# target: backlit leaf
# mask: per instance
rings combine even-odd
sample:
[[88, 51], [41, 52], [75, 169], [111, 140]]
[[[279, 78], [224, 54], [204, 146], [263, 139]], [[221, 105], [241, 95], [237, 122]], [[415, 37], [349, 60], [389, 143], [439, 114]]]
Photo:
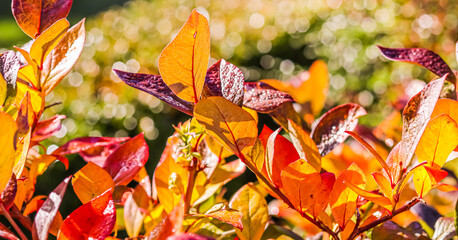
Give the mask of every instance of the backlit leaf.
[[[242, 159], [244, 154], [248, 153], [256, 141], [257, 133], [256, 129], [257, 129], [256, 123], [251, 115], [240, 107], [222, 97], [210, 97], [199, 101], [194, 110], [194, 116], [201, 125], [205, 127], [207, 133], [222, 145]], [[251, 129], [248, 132], [247, 129]]]
[[127, 184], [134, 178], [137, 173], [145, 164], [148, 159], [149, 155], [149, 149], [147, 143], [145, 142], [143, 133], [142, 133], [131, 139], [119, 147], [107, 157], [103, 167], [112, 177], [115, 185], [120, 185]]
[[443, 99], [439, 99], [436, 103], [435, 107], [431, 115], [431, 119], [433, 119], [438, 116], [445, 113], [446, 114], [450, 116], [455, 122], [458, 121], [458, 101], [450, 99], [445, 98]]
[[288, 119], [288, 130], [292, 142], [297, 150], [299, 154], [300, 158], [307, 160], [307, 162], [313, 166], [317, 171], [321, 171], [321, 157], [317, 147], [315, 143], [307, 133], [300, 127], [292, 121]]
[[154, 96], [180, 111], [192, 116], [193, 112], [194, 104], [178, 97], [165, 83], [159, 75], [155, 75], [136, 73], [131, 73], [114, 69], [115, 72], [121, 80], [122, 80], [128, 85], [148, 93]]
[[31, 141], [38, 142], [39, 142], [52, 136], [58, 132], [61, 128], [62, 126], [61, 121], [67, 117], [64, 115], [57, 115], [45, 120], [39, 121], [35, 127], [33, 132]]
[[67, 31], [61, 40], [50, 53], [43, 63], [43, 68], [41, 72], [41, 88], [44, 95], [48, 95], [57, 85], [71, 70], [81, 54], [85, 41], [85, 25], [84, 27], [85, 20], [83, 19]]
[[33, 225], [33, 230], [34, 240], [36, 236], [36, 238], [42, 240], [46, 240], [48, 235], [48, 231], [54, 218], [58, 212], [60, 206], [68, 184], [70, 182], [71, 176], [69, 176], [52, 191], [49, 195], [47, 199], [40, 208], [37, 213]]
[[392, 205], [390, 199], [381, 195], [364, 190], [356, 186], [350, 182], [345, 182], [346, 185], [360, 196], [370, 201], [379, 205], [389, 211], [391, 211]]
[[432, 81], [428, 84], [418, 93], [410, 99], [403, 111], [403, 119], [402, 144], [400, 154], [400, 159], [405, 167], [409, 166], [418, 143], [429, 121], [442, 88], [444, 82], [445, 76], [440, 79]]
[[217, 211], [209, 212], [202, 214], [207, 217], [211, 217], [227, 223], [242, 231], [244, 227], [243, 228], [242, 218], [243, 214], [239, 211], [231, 209], [223, 209]]
[[177, 235], [181, 233], [182, 226], [184, 218], [184, 205], [181, 200], [172, 210], [153, 231], [150, 232], [148, 239], [151, 240], [165, 240], [169, 239], [169, 237], [173, 235]]
[[238, 210], [242, 213], [243, 230], [235, 229], [240, 240], [259, 240], [263, 233], [267, 223], [268, 219], [268, 210], [267, 203], [263, 196], [255, 186], [251, 183], [245, 185], [237, 191], [231, 199], [229, 204], [231, 208]]
[[415, 188], [416, 191], [419, 197], [422, 197], [427, 194], [432, 187], [432, 183], [428, 173], [424, 168], [425, 167], [420, 167], [413, 175], [413, 181]]
[[336, 179], [334, 174], [329, 172], [325, 172], [321, 174], [320, 175], [321, 179], [321, 183], [320, 184], [317, 188], [317, 192], [314, 192], [314, 197], [312, 202], [313, 206], [313, 207], [310, 211], [311, 215], [315, 217], [321, 216], [323, 215], [320, 215], [326, 208], [328, 204], [329, 200], [330, 193], [332, 190]]
[[42, 93], [30, 87], [26, 84], [19, 81], [17, 83], [17, 88], [18, 88], [16, 97], [15, 102], [16, 106], [19, 106], [21, 101], [25, 96], [27, 93], [30, 94], [31, 102], [33, 110], [33, 112], [38, 113], [42, 112], [45, 106], [45, 99]]
[[438, 76], [441, 77], [448, 73], [449, 74], [447, 78], [449, 81], [455, 84], [456, 80], [455, 76], [450, 68], [440, 56], [432, 51], [427, 49], [419, 48], [387, 48], [378, 46], [383, 55], [390, 60], [406, 62], [417, 64], [426, 68]]
[[5, 113], [0, 111], [0, 132], [3, 134], [0, 134], [0, 191], [3, 191], [7, 184], [11, 176], [15, 160], [16, 152], [15, 139], [15, 135], [18, 128], [15, 122], [11, 116]]
[[57, 20], [62, 18], [66, 18], [70, 10], [72, 4], [72, 0], [12, 0], [12, 8], [13, 14], [18, 24], [25, 33], [34, 39], [50, 26]]
[[9, 210], [14, 203], [14, 200], [16, 196], [17, 190], [17, 182], [16, 175], [13, 173], [7, 184], [5, 188], [1, 193], [0, 200], [1, 198], [0, 202], [7, 211]]
[[380, 189], [384, 194], [387, 197], [391, 200], [393, 200], [393, 190], [389, 181], [383, 174], [376, 172], [375, 172], [371, 174], [373, 177]]
[[265, 83], [261, 82], [246, 82], [244, 85], [245, 91], [243, 99], [243, 105], [256, 111], [262, 113], [267, 113], [272, 111], [276, 109], [281, 105], [286, 102], [293, 102], [294, 100], [290, 95], [284, 92], [278, 90]]
[[350, 103], [338, 106], [330, 110], [322, 116], [321, 116], [316, 125], [312, 130], [311, 137], [315, 142], [322, 157], [326, 155], [333, 150], [336, 146], [345, 141], [348, 135], [345, 131], [353, 131], [357, 125], [358, 121], [358, 118], [366, 114], [366, 111], [359, 105]]
[[[407, 167], [402, 160], [401, 157], [402, 141], [400, 141], [390, 152], [386, 160], [386, 162], [391, 173], [391, 183], [396, 184], [398, 183], [402, 176], [404, 174]], [[387, 177], [389, 177], [388, 174]]]
[[113, 190], [114, 186], [113, 180], [109, 174], [105, 170], [94, 163], [89, 162], [77, 172], [72, 180], [73, 189], [75, 193], [83, 204], [90, 202], [93, 198], [98, 196], [104, 192], [109, 189]]
[[418, 158], [419, 162], [427, 161], [430, 166], [438, 165], [440, 167], [444, 164], [450, 154], [458, 145], [458, 125], [449, 115], [445, 114], [441, 114], [429, 122], [420, 140], [416, 149], [416, 154]]
[[108, 190], [98, 197], [83, 205], [78, 208], [65, 218], [57, 238], [58, 240], [73, 239], [105, 239], [112, 231], [116, 222], [116, 211], [112, 196], [112, 192]]
[[300, 126], [308, 132], [310, 132], [310, 128], [305, 121], [303, 121], [301, 116], [297, 113], [293, 106], [293, 102], [286, 102], [282, 104], [278, 107], [278, 108], [270, 112], [269, 111], [269, 116], [271, 116], [280, 126], [286, 130], [288, 129], [288, 120], [290, 120], [296, 124], [296, 125]]
[[148, 210], [150, 202], [149, 197], [146, 192], [142, 186], [138, 185], [135, 189], [133, 193], [128, 196], [124, 206], [124, 221], [127, 233], [130, 237], [134, 237], [139, 235], [143, 222]]
[[243, 101], [244, 89], [244, 77], [242, 71], [234, 65], [222, 59], [212, 65], [207, 71], [205, 82], [205, 90], [208, 91], [207, 96], [221, 96], [237, 105], [241, 105]]
[[7, 106], [14, 102], [14, 99], [16, 95], [17, 89], [16, 82], [18, 73], [20, 66], [20, 62], [15, 52], [13, 51], [6, 51], [0, 55], [0, 106], [4, 105]]
[[210, 33], [207, 19], [201, 14], [194, 9], [186, 22], [177, 35], [170, 44], [165, 47], [160, 56], [159, 61], [159, 70], [164, 81], [174, 93], [184, 100], [197, 103], [200, 99], [204, 84], [209, 59], [210, 43]]

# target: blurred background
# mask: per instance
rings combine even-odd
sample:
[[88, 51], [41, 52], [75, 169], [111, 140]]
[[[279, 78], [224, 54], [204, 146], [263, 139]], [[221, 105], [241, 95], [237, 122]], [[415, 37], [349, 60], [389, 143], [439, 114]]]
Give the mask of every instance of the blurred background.
[[[173, 131], [172, 125], [189, 118], [162, 103], [152, 96], [129, 87], [113, 74], [113, 68], [135, 72], [158, 74], [157, 68], [159, 53], [173, 38], [194, 8], [208, 17], [211, 31], [211, 62], [223, 58], [241, 68], [248, 82], [266, 78], [287, 79], [307, 69], [315, 59], [324, 60], [328, 65], [330, 76], [330, 90], [324, 111], [342, 103], [354, 102], [363, 106], [370, 113], [359, 121], [366, 126], [376, 126], [393, 110], [393, 106], [401, 96], [414, 94], [434, 77], [431, 73], [410, 64], [389, 62], [382, 58], [376, 46], [397, 47], [421, 47], [430, 49], [442, 56], [452, 69], [457, 69], [455, 54], [455, 43], [458, 39], [458, 4], [452, 0], [345, 0], [222, 0], [218, 1], [202, 0], [189, 1], [185, 0], [75, 0], [69, 18], [72, 25], [86, 16], [87, 39], [85, 48], [75, 68], [47, 98], [47, 104], [63, 102], [47, 110], [46, 115], [65, 114], [67, 118], [61, 131], [45, 143], [51, 151], [72, 138], [86, 136], [134, 136], [143, 131], [152, 151], [147, 167], [151, 175], [165, 144], [166, 139]], [[0, 4], [0, 53], [30, 40], [17, 26], [11, 13], [10, 1], [2, 0]], [[42, 186], [37, 190], [47, 194], [57, 184], [54, 177], [64, 177], [65, 169], [59, 163], [51, 167], [49, 175], [54, 178], [43, 176], [38, 179]], [[81, 159], [73, 161], [69, 171], [75, 172], [85, 163]]]

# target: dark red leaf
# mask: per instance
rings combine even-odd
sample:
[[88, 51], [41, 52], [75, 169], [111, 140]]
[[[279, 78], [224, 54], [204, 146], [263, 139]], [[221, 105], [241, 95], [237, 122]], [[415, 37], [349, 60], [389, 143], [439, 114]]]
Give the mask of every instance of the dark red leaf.
[[243, 106], [247, 107], [257, 111], [261, 113], [267, 113], [272, 111], [278, 108], [282, 104], [286, 102], [293, 102], [294, 100], [290, 95], [284, 92], [278, 90], [265, 83], [261, 82], [247, 82], [244, 84], [245, 90], [243, 101]]
[[456, 78], [449, 66], [445, 62], [439, 55], [430, 50], [421, 48], [387, 48], [380, 46], [378, 46], [383, 55], [387, 58], [394, 61], [399, 61], [412, 63], [420, 65], [426, 68], [432, 72], [440, 77], [444, 76], [445, 74], [449, 73], [447, 80], [454, 84], [456, 83]]
[[446, 75], [441, 78], [433, 81], [428, 84], [418, 93], [410, 99], [403, 111], [402, 145], [400, 153], [400, 160], [405, 163], [405, 168], [409, 166], [418, 143], [429, 121], [441, 91]]
[[68, 142], [57, 149], [51, 154], [56, 155], [67, 155], [87, 151], [93, 148], [109, 146], [110, 145], [120, 143], [126, 141], [130, 139], [129, 137], [116, 138], [104, 137], [83, 137], [81, 138], [76, 138]]
[[0, 105], [8, 105], [13, 102], [16, 95], [17, 90], [16, 86], [16, 82], [18, 71], [20, 67], [20, 63], [19, 59], [14, 51], [7, 51], [0, 55], [0, 73], [2, 76], [4, 81], [6, 81], [6, 87], [7, 87], [5, 99], [2, 99], [2, 97], [0, 94]]
[[148, 159], [149, 155], [149, 149], [147, 143], [145, 142], [143, 132], [119, 147], [113, 152], [108, 156], [103, 167], [112, 177], [115, 185], [126, 184], [130, 182], [134, 178], [136, 174], [145, 164]]
[[67, 217], [62, 224], [58, 237], [59, 240], [70, 239], [98, 239], [102, 240], [111, 234], [116, 222], [116, 211], [112, 196], [111, 190], [107, 190], [106, 192], [78, 208], [69, 215]]
[[65, 119], [67, 117], [64, 115], [56, 115], [46, 120], [39, 121], [36, 126], [32, 135], [32, 137], [31, 141], [38, 142], [48, 138], [52, 136], [58, 132], [61, 128], [62, 127], [61, 120]]
[[0, 237], [1, 239], [12, 240], [19, 240], [19, 238], [14, 235], [9, 229], [9, 228], [4, 225], [5, 224], [0, 223]]
[[345, 131], [353, 131], [357, 125], [359, 117], [365, 115], [366, 111], [360, 106], [356, 104], [344, 104], [336, 107], [330, 110], [322, 116], [317, 122], [316, 126], [312, 130], [311, 136], [317, 145], [319, 151], [321, 156], [325, 156], [341, 143], [344, 142], [348, 135]]
[[98, 165], [98, 166], [103, 167], [108, 156], [114, 151], [122, 144], [120, 143], [115, 143], [107, 146], [103, 146], [92, 148], [88, 150], [79, 153], [79, 155], [87, 162], [92, 162]]
[[136, 73], [132, 73], [126, 72], [119, 70], [114, 69], [115, 72], [121, 80], [122, 80], [128, 85], [148, 93], [156, 97], [161, 100], [180, 111], [181, 111], [191, 116], [193, 115], [194, 104], [180, 98], [174, 93], [172, 91], [162, 79], [160, 75], [155, 75]]
[[53, 220], [57, 213], [62, 201], [62, 199], [66, 191], [67, 186], [73, 176], [69, 176], [52, 191], [49, 195], [47, 199], [40, 208], [37, 213], [34, 221], [33, 226], [32, 234], [34, 235], [34, 239], [45, 240], [47, 239], [49, 229], [53, 221]]
[[207, 71], [205, 82], [205, 87], [208, 88], [208, 96], [221, 96], [232, 102], [237, 105], [241, 105], [243, 101], [244, 90], [243, 85], [244, 81], [244, 77], [242, 71], [234, 65], [228, 62], [222, 59], [212, 65]]
[[35, 38], [39, 35], [56, 21], [62, 18], [66, 18], [70, 10], [72, 4], [72, 0], [12, 0], [12, 11], [15, 18], [18, 24], [25, 33], [31, 37]]
[[17, 191], [17, 182], [16, 175], [13, 173], [5, 188], [1, 194], [1, 202], [6, 210], [9, 210], [14, 203], [14, 201]]

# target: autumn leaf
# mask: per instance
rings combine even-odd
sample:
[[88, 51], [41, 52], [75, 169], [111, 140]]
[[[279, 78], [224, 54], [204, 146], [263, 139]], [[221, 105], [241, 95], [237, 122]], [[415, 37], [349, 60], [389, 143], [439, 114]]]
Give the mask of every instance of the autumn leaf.
[[148, 211], [150, 203], [150, 199], [146, 192], [142, 186], [138, 185], [135, 189], [133, 193], [128, 196], [124, 205], [124, 221], [127, 233], [130, 237], [134, 237], [139, 235], [141, 229], [143, 224], [143, 221]]
[[431, 115], [431, 119], [433, 119], [438, 116], [445, 113], [446, 114], [450, 116], [455, 122], [458, 121], [458, 101], [456, 100], [448, 99], [444, 98], [446, 99], [440, 99], [437, 101], [433, 111]]
[[106, 192], [94, 199], [78, 208], [65, 218], [57, 238], [58, 240], [73, 239], [105, 239], [112, 231], [116, 222], [116, 211], [112, 196], [111, 190], [107, 190]]
[[60, 206], [68, 184], [72, 176], [68, 176], [70, 177], [65, 178], [62, 183], [61, 183], [52, 191], [47, 199], [40, 208], [37, 213], [33, 225], [33, 231], [34, 239], [46, 240], [48, 236], [48, 232], [52, 222], [57, 213]]
[[413, 177], [413, 181], [416, 193], [417, 193], [420, 198], [427, 194], [432, 187], [432, 183], [428, 173], [424, 168], [422, 165], [418, 170], [414, 172]]
[[293, 102], [294, 100], [290, 95], [284, 92], [278, 90], [265, 83], [261, 82], [246, 82], [244, 85], [245, 91], [243, 99], [243, 106], [250, 108], [258, 112], [263, 113], [268, 113], [280, 107], [284, 103], [289, 102]]
[[336, 146], [345, 141], [348, 135], [345, 131], [353, 131], [357, 125], [358, 121], [358, 118], [366, 114], [366, 111], [359, 105], [350, 103], [338, 106], [330, 110], [322, 116], [316, 121], [318, 122], [312, 130], [311, 135], [312, 138], [316, 144], [322, 157], [326, 155], [333, 150]]
[[[397, 184], [400, 181], [404, 174], [407, 167], [402, 160], [401, 157], [402, 141], [401, 141], [393, 147], [388, 156], [386, 160], [386, 162], [388, 166], [389, 171], [391, 172], [391, 181], [389, 181], [393, 184]], [[388, 174], [387, 177], [390, 177]]]
[[17, 182], [16, 175], [13, 173], [6, 186], [2, 192], [1, 191], [0, 202], [7, 211], [13, 206], [17, 191]]
[[137, 173], [145, 164], [148, 159], [149, 155], [149, 149], [147, 143], [145, 142], [143, 133], [142, 133], [131, 139], [119, 147], [109, 155], [104, 163], [103, 168], [110, 174], [113, 179], [115, 185], [123, 185], [127, 184], [134, 178]]
[[179, 235], [182, 231], [181, 231], [184, 218], [184, 205], [182, 201], [180, 201], [166, 217], [162, 221], [157, 227], [150, 232], [148, 239], [157, 240], [167, 240], [171, 236], [175, 235]]
[[244, 89], [244, 77], [242, 71], [234, 65], [228, 62], [223, 59], [221, 59], [208, 68], [207, 73], [205, 78], [205, 82], [204, 91], [207, 96], [221, 96], [239, 106], [243, 103]]
[[393, 190], [392, 185], [387, 178], [380, 173], [376, 172], [372, 173], [372, 175], [373, 177], [380, 189], [387, 198], [389, 198], [393, 205], [395, 203], [393, 200]]
[[121, 80], [122, 80], [128, 85], [148, 93], [154, 96], [168, 104], [176, 109], [185, 113], [191, 116], [193, 115], [194, 104], [178, 97], [165, 83], [159, 75], [154, 75], [138, 73], [131, 73], [114, 69], [115, 72]]
[[236, 232], [240, 240], [260, 240], [263, 233], [267, 223], [268, 219], [268, 210], [267, 203], [263, 196], [256, 187], [252, 183], [248, 183], [238, 190], [231, 199], [229, 205], [230, 207], [239, 211], [242, 213], [242, 218], [243, 230], [235, 229]]
[[67, 117], [64, 115], [56, 115], [48, 119], [44, 120], [38, 122], [33, 131], [31, 141], [35, 142], [39, 142], [44, 140], [52, 136], [58, 132], [61, 128], [62, 126], [61, 121]]
[[356, 193], [360, 196], [379, 205], [389, 211], [391, 211], [393, 206], [389, 198], [383, 196], [375, 193], [364, 190], [355, 185], [350, 182], [345, 182], [346, 185]]
[[[194, 110], [194, 115], [197, 120], [206, 130], [206, 132], [227, 149], [231, 151], [242, 159], [244, 159], [243, 155], [248, 153], [256, 141], [257, 133], [257, 127], [255, 121], [251, 115], [240, 107], [222, 97], [210, 97], [199, 101]], [[245, 129], [251, 129], [248, 131]]]
[[201, 14], [194, 9], [186, 22], [172, 42], [164, 48], [159, 58], [159, 70], [164, 81], [177, 96], [187, 101], [197, 103], [200, 99], [204, 84], [209, 57], [210, 45], [210, 33], [207, 19]]
[[77, 172], [72, 180], [73, 189], [75, 193], [83, 204], [90, 202], [93, 198], [98, 196], [104, 192], [109, 189], [113, 190], [114, 186], [114, 183], [110, 175], [104, 169], [92, 162], [88, 162], [86, 165]]
[[315, 143], [307, 133], [300, 127], [292, 121], [288, 119], [288, 130], [291, 140], [298, 152], [300, 158], [304, 159], [310, 164], [318, 171], [322, 170], [321, 169], [321, 156]]
[[418, 158], [419, 162], [427, 161], [430, 166], [436, 166], [441, 167], [445, 162], [450, 154], [458, 145], [458, 125], [449, 115], [445, 114], [441, 114], [429, 122], [420, 140], [416, 149], [416, 154]]
[[449, 74], [447, 78], [451, 83], [455, 84], [456, 80], [454, 73], [441, 57], [437, 54], [430, 50], [421, 48], [387, 48], [380, 46], [378, 46], [383, 55], [390, 60], [406, 62], [413, 63], [422, 66], [426, 68], [438, 76], [442, 78], [445, 74]]
[[446, 75], [440, 79], [432, 81], [428, 84], [418, 93], [410, 99], [403, 111], [403, 121], [402, 140], [402, 144], [399, 157], [405, 167], [409, 166], [418, 143], [429, 121], [442, 88]]
[[13, 103], [17, 92], [17, 88], [16, 83], [18, 72], [20, 67], [20, 63], [19, 59], [14, 51], [6, 51], [0, 55], [0, 106], [4, 106], [6, 110], [6, 108]]
[[11, 176], [15, 160], [16, 152], [15, 139], [15, 135], [18, 128], [15, 122], [11, 116], [4, 112], [0, 111], [0, 122], [3, 124], [0, 124], [0, 132], [2, 133], [0, 136], [0, 158], [1, 162], [0, 167], [0, 191], [3, 191], [7, 184]]
[[233, 226], [235, 228], [241, 231], [242, 231], [244, 227], [243, 228], [242, 218], [243, 214], [240, 211], [232, 209], [219, 209], [221, 210], [214, 211], [210, 211], [203, 214], [201, 215], [208, 217], [214, 218], [229, 224]]

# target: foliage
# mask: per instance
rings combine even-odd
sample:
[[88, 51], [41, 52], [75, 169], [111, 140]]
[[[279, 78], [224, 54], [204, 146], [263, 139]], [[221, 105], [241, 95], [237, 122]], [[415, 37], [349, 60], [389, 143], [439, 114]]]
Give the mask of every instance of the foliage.
[[[32, 39], [30, 43], [0, 55], [1, 148], [0, 209], [16, 233], [1, 224], [0, 235], [8, 239], [47, 239], [50, 233], [60, 239], [115, 239], [124, 232], [131, 238], [148, 239], [299, 239], [304, 236], [327, 237], [334, 239], [353, 239], [357, 238], [390, 239], [401, 234], [407, 238], [442, 239], [453, 237], [456, 232], [452, 217], [440, 217], [435, 223], [435, 233], [428, 235], [418, 223], [404, 217], [420, 201], [436, 204], [426, 196], [438, 196], [438, 192], [456, 192], [457, 179], [444, 170], [445, 162], [456, 162], [458, 138], [456, 87], [456, 75], [440, 56], [429, 50], [379, 47], [382, 54], [395, 61], [409, 61], [423, 66], [438, 76], [407, 101], [401, 114], [395, 110], [402, 122], [388, 119], [380, 127], [362, 128], [358, 126], [359, 119], [364, 117], [366, 110], [358, 104], [348, 103], [337, 106], [322, 114], [329, 84], [328, 69], [324, 62], [318, 61], [312, 65], [307, 79], [296, 77], [284, 82], [272, 79], [255, 82], [245, 82], [244, 75], [238, 67], [222, 59], [208, 67], [210, 56], [210, 28], [206, 17], [194, 8], [181, 29], [159, 57], [159, 75], [136, 73], [115, 69], [115, 74], [128, 85], [150, 94], [192, 118], [174, 127], [175, 132], [168, 140], [152, 179], [144, 168], [151, 153], [142, 133], [134, 137], [84, 137], [72, 139], [57, 149], [48, 148], [41, 142], [60, 131], [64, 114], [42, 120], [43, 113], [49, 109], [45, 99], [72, 69], [83, 49], [85, 37], [84, 19], [72, 27], [65, 18], [72, 4], [71, 0], [33, 2], [28, 0], [13, 0], [12, 11], [19, 25]], [[68, 168], [70, 160], [66, 157], [77, 152], [87, 163], [75, 173], [67, 177], [47, 196], [35, 195], [37, 176], [44, 174], [52, 162], [59, 161]], [[224, 196], [226, 184], [243, 173], [248, 168], [256, 175], [259, 183], [248, 183], [237, 191], [228, 202]], [[59, 210], [70, 182], [82, 205], [63, 218]], [[259, 113], [269, 116], [281, 126], [275, 131], [266, 126], [258, 133]], [[268, 204], [265, 197], [269, 194], [276, 199]], [[302, 89], [315, 89], [305, 97]], [[344, 143], [349, 135], [356, 140]], [[363, 147], [373, 156], [364, 156]], [[448, 201], [446, 194], [441, 200]], [[384, 140], [389, 137], [391, 145]]]

